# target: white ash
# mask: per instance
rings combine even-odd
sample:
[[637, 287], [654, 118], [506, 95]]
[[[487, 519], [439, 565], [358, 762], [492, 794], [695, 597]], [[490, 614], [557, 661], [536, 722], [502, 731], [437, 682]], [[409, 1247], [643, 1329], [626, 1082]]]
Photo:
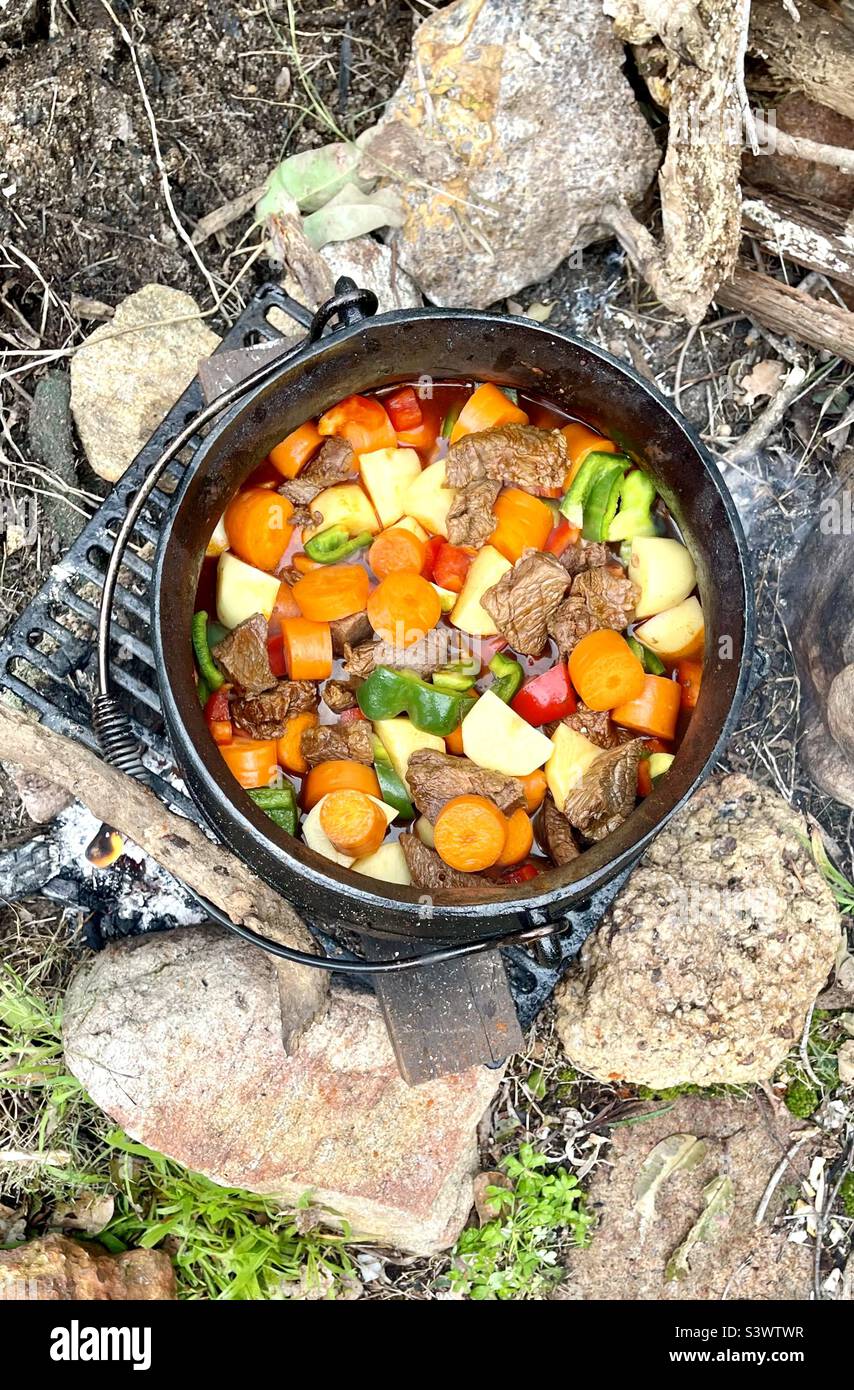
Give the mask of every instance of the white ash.
[[[160, 865], [131, 841], [124, 839], [123, 855], [141, 867], [144, 877], [138, 882], [123, 886], [120, 893], [121, 916], [133, 918], [140, 931], [150, 930], [167, 917], [177, 925], [195, 924], [205, 920], [205, 914], [189, 895]], [[100, 822], [84, 805], [75, 802], [55, 819], [55, 834], [61, 862], [71, 865], [82, 876], [89, 879], [103, 879], [106, 895], [110, 890], [109, 879], [118, 872], [121, 860], [106, 868], [98, 868], [87, 859], [85, 851], [100, 829]]]

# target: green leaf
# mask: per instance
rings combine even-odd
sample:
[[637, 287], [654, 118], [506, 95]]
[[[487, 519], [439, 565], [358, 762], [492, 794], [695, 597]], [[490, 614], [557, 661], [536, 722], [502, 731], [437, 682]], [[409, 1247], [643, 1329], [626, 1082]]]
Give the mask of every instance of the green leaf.
[[343, 142], [333, 142], [317, 149], [307, 150], [285, 159], [272, 171], [264, 193], [256, 206], [256, 214], [259, 220], [271, 215], [289, 212], [290, 199], [295, 201], [301, 212], [311, 213], [324, 206], [348, 183], [370, 186], [356, 174], [363, 155], [357, 145]]
[[733, 1183], [728, 1176], [718, 1175], [703, 1189], [704, 1210], [684, 1241], [672, 1255], [665, 1268], [665, 1280], [672, 1281], [686, 1278], [690, 1273], [689, 1258], [699, 1243], [711, 1244], [719, 1237], [731, 1217], [735, 1196]]
[[349, 240], [386, 226], [400, 227], [406, 218], [400, 200], [387, 189], [367, 196], [356, 184], [346, 183], [335, 196], [320, 209], [304, 219], [303, 230], [308, 242], [317, 250], [329, 243]]
[[640, 1213], [642, 1231], [656, 1218], [655, 1200], [665, 1181], [676, 1171], [689, 1171], [701, 1161], [707, 1151], [705, 1142], [690, 1134], [673, 1134], [664, 1139], [652, 1149], [642, 1164], [635, 1184], [634, 1197], [634, 1209]]

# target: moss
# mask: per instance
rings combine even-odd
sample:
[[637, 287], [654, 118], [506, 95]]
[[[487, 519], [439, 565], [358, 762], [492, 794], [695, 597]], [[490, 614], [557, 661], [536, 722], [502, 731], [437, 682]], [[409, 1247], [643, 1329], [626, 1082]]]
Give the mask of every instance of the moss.
[[785, 1103], [790, 1112], [798, 1118], [804, 1119], [812, 1115], [818, 1106], [820, 1098], [818, 1093], [813, 1087], [802, 1081], [796, 1080], [788, 1087], [784, 1097]]
[[730, 1095], [744, 1095], [744, 1089], [736, 1086], [716, 1085], [708, 1087], [702, 1087], [693, 1083], [685, 1083], [671, 1087], [657, 1089], [646, 1086], [637, 1086], [636, 1092], [639, 1099], [649, 1101], [660, 1101], [669, 1102], [685, 1096], [695, 1096], [718, 1097]]
[[854, 1173], [849, 1173], [842, 1182], [839, 1194], [843, 1209], [845, 1215], [850, 1218], [854, 1218]]

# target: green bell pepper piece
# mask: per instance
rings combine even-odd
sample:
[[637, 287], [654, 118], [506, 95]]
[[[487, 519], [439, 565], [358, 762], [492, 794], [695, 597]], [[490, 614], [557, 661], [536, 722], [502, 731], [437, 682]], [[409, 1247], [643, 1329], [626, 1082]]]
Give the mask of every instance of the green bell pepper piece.
[[211, 649], [229, 635], [230, 629], [217, 621], [209, 618], [207, 625], [207, 637], [208, 645]]
[[211, 691], [217, 690], [223, 683], [223, 678], [214, 661], [210, 649], [207, 630], [208, 626], [208, 614], [204, 611], [199, 611], [193, 615], [191, 631], [192, 643], [199, 672]]
[[583, 519], [582, 536], [587, 540], [604, 541], [617, 510], [624, 472], [624, 464], [615, 461], [609, 469], [604, 469], [596, 479], [583, 505]]
[[418, 730], [442, 736], [449, 734], [458, 726], [471, 704], [464, 694], [442, 690], [422, 680], [415, 672], [407, 670], [398, 671], [379, 665], [362, 684], [357, 693], [359, 707], [364, 715], [371, 720], [389, 719], [405, 713]]
[[289, 782], [280, 787], [250, 789], [248, 794], [258, 807], [266, 813], [275, 824], [292, 834], [296, 833], [298, 817], [296, 801], [294, 790]]
[[626, 638], [627, 643], [633, 653], [641, 662], [646, 672], [653, 675], [662, 675], [666, 673], [666, 668], [656, 654], [644, 646], [635, 638], [630, 636]]
[[373, 537], [370, 532], [363, 532], [352, 538], [345, 527], [333, 526], [312, 537], [305, 545], [305, 552], [312, 560], [324, 564], [337, 563], [371, 544]]
[[394, 769], [387, 751], [381, 740], [374, 734], [373, 740], [374, 766], [383, 801], [396, 809], [399, 817], [403, 820], [414, 819], [415, 811], [405, 785]]
[[457, 404], [448, 411], [443, 420], [441, 428], [441, 438], [449, 439], [460, 413], [462, 408], [462, 404]]
[[197, 693], [200, 704], [203, 710], [211, 694], [209, 686], [203, 677], [199, 676], [197, 683]]
[[619, 465], [622, 476], [631, 466], [631, 461], [625, 455], [596, 451], [592, 451], [586, 457], [567, 492], [561, 501], [560, 511], [573, 525], [582, 526], [585, 513], [585, 505], [594, 487], [604, 475], [613, 473], [615, 466]]
[[432, 674], [431, 680], [433, 685], [444, 690], [462, 692], [469, 690], [474, 685], [480, 674], [480, 662], [476, 660], [467, 660], [463, 659], [440, 668]]
[[623, 480], [620, 491], [619, 510], [608, 527], [607, 541], [631, 540], [638, 535], [653, 535], [657, 532], [652, 512], [656, 497], [655, 483], [643, 470], [633, 469]]
[[493, 657], [489, 664], [489, 669], [495, 678], [490, 687], [491, 692], [504, 702], [509, 703], [517, 693], [522, 683], [524, 674], [522, 666], [518, 661], [500, 652]]

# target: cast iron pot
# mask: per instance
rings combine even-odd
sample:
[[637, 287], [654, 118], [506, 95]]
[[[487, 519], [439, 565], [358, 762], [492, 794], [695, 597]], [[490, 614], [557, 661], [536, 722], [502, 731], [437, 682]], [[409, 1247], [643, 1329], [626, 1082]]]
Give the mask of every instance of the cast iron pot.
[[[317, 316], [316, 334], [337, 309], [343, 325], [284, 359], [270, 377], [219, 417], [192, 460], [160, 538], [153, 590], [152, 629], [163, 708], [175, 757], [190, 792], [215, 833], [310, 920], [341, 922], [367, 934], [464, 943], [568, 921], [571, 911], [630, 865], [709, 773], [734, 727], [749, 677], [754, 617], [746, 543], [734, 505], [715, 465], [689, 426], [660, 394], [628, 366], [587, 342], [524, 319], [485, 312], [428, 308], [367, 317], [354, 306], [373, 298], [340, 281], [338, 298]], [[273, 825], [232, 780], [208, 734], [196, 693], [189, 632], [206, 540], [234, 491], [286, 434], [346, 396], [426, 376], [438, 381], [456, 378], [493, 382], [531, 392], [590, 422], [644, 460], [695, 558], [706, 625], [704, 677], [700, 697], [686, 736], [670, 772], [620, 828], [568, 866], [549, 870], [527, 884], [509, 887], [479, 901], [456, 901], [449, 892], [425, 898], [422, 890], [380, 883], [334, 865]]]

